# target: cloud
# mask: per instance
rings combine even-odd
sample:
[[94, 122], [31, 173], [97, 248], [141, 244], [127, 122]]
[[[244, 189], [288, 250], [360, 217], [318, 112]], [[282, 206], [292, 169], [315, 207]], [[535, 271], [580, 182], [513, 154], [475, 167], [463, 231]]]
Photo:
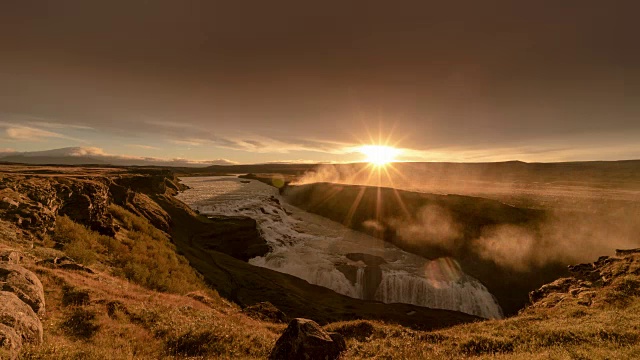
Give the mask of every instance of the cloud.
[[206, 128], [187, 123], [169, 121], [151, 120], [145, 120], [144, 123], [148, 126], [147, 131], [168, 137], [169, 141], [177, 145], [198, 146], [204, 144], [209, 144], [220, 147], [234, 149], [243, 149], [247, 146], [229, 137], [219, 136]]
[[84, 140], [69, 136], [62, 133], [43, 129], [43, 128], [54, 129], [66, 129], [70, 128], [79, 129], [77, 128], [89, 129], [88, 127], [84, 127], [73, 125], [62, 124], [39, 121], [27, 121], [23, 120], [18, 123], [11, 121], [0, 121], [0, 128], [4, 128], [4, 134], [7, 140], [37, 142], [44, 141], [48, 139], [62, 139], [80, 142], [86, 142]]
[[148, 150], [159, 150], [159, 148], [157, 147], [147, 145], [137, 144], [129, 144], [126, 146], [130, 147], [143, 149]]
[[296, 159], [292, 160], [279, 160], [269, 161], [264, 164], [325, 164], [329, 162], [322, 162], [313, 160], [301, 159]]
[[194, 146], [200, 146], [205, 141], [198, 139], [171, 139], [173, 140], [169, 140], [169, 142], [175, 144], [175, 145]]
[[70, 149], [72, 149], [69, 153], [70, 156], [109, 156], [103, 149], [96, 147], [77, 147], [73, 148]]
[[87, 130], [94, 130], [94, 128], [89, 126], [81, 125], [70, 124], [60, 123], [41, 121], [31, 121], [33, 122], [28, 122], [28, 124], [35, 126], [46, 128], [55, 129], [66, 129]]
[[48, 138], [67, 138], [65, 135], [53, 132], [35, 128], [23, 126], [10, 126], [5, 129], [5, 133], [7, 137], [13, 140], [28, 141], [40, 141], [44, 140]]
[[[227, 159], [203, 160], [192, 160], [181, 158], [177, 158], [172, 160], [173, 162], [177, 163], [193, 165], [200, 165], [204, 166], [217, 165], [235, 165], [239, 163]], [[155, 161], [163, 161], [160, 159], [155, 159]]]

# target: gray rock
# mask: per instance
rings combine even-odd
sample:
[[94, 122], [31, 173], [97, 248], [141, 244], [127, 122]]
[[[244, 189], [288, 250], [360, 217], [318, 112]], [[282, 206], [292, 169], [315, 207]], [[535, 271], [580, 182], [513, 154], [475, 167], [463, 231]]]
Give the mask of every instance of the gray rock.
[[0, 291], [0, 323], [10, 328], [19, 336], [23, 343], [31, 343], [37, 345], [43, 344], [43, 328], [40, 320], [32, 308], [21, 300], [13, 293], [4, 291]]
[[0, 261], [7, 262], [10, 264], [18, 264], [21, 262], [22, 256], [19, 252], [11, 250], [7, 250], [0, 253]]
[[64, 256], [65, 257], [60, 257], [50, 258], [42, 260], [36, 262], [37, 265], [49, 267], [54, 268], [59, 268], [67, 270], [80, 271], [86, 272], [90, 274], [94, 274], [93, 270], [83, 265], [77, 263], [68, 257]]
[[19, 265], [11, 264], [2, 264], [0, 267], [0, 290], [14, 293], [18, 298], [27, 304], [39, 315], [44, 315], [45, 311], [45, 302], [43, 286], [38, 278], [35, 274]]
[[12, 360], [17, 359], [20, 350], [22, 346], [22, 340], [18, 334], [11, 328], [3, 324], [0, 324], [0, 359], [8, 359]]
[[258, 319], [264, 321], [268, 321], [276, 323], [287, 323], [287, 316], [280, 310], [269, 302], [261, 302], [247, 307], [241, 310], [250, 317]]
[[282, 335], [277, 341], [268, 359], [275, 360], [330, 360], [337, 359], [342, 351], [346, 350], [346, 344], [343, 337], [339, 334], [326, 332], [314, 321], [300, 318], [296, 318], [290, 322]]

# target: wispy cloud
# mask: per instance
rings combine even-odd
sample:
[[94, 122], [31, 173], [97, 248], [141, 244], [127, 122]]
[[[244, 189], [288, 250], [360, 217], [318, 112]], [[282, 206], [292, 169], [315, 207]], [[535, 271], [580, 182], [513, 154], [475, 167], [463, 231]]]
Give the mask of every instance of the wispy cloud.
[[87, 130], [94, 130], [94, 128], [89, 126], [72, 124], [59, 123], [42, 121], [31, 121], [27, 124], [34, 126], [45, 128], [54, 129], [66, 129]]
[[154, 146], [145, 145], [141, 144], [128, 144], [127, 146], [129, 147], [142, 149], [149, 150], [159, 150], [159, 148]]
[[206, 142], [205, 140], [197, 139], [170, 139], [169, 142], [176, 145], [187, 146], [199, 146]]
[[70, 148], [69, 156], [111, 156], [105, 152], [102, 148], [94, 147], [73, 147], [75, 148]]
[[61, 132], [53, 130], [74, 128], [72, 129], [89, 129], [91, 128], [81, 126], [61, 124], [39, 121], [22, 121], [18, 123], [11, 121], [0, 121], [0, 128], [4, 128], [4, 134], [6, 139], [16, 141], [40, 142], [50, 139], [63, 139], [85, 143], [86, 141], [75, 137], [69, 136]]
[[59, 138], [63, 139], [68, 137], [62, 134], [54, 132], [30, 127], [22, 126], [9, 126], [5, 128], [5, 134], [8, 138], [13, 140], [28, 141], [42, 141], [49, 138]]

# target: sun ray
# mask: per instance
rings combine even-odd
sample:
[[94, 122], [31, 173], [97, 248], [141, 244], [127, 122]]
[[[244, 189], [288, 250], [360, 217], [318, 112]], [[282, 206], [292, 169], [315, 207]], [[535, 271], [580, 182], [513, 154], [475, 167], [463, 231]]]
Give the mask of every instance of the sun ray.
[[400, 195], [394, 184], [393, 180], [388, 171], [388, 168], [395, 170], [392, 166], [387, 167], [383, 168], [386, 174], [389, 181], [394, 194], [399, 205], [405, 216], [410, 217], [410, 213]]
[[318, 207], [331, 199], [338, 194], [343, 190], [341, 187], [333, 187], [330, 191], [330, 192], [327, 196], [311, 205], [311, 207]]
[[353, 216], [359, 205], [364, 195], [366, 189], [365, 187], [361, 187], [361, 188], [349, 211], [345, 220], [344, 223], [345, 226], [350, 227]]

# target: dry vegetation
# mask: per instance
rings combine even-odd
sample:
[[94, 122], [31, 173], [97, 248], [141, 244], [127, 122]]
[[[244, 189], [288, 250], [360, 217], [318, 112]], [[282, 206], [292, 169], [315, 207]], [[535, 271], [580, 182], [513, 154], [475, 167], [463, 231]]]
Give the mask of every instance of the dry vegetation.
[[344, 334], [347, 339], [348, 351], [344, 354], [345, 358], [362, 359], [367, 358], [390, 359], [449, 359], [454, 358], [507, 359], [640, 359], [640, 321], [638, 300], [629, 308], [585, 309], [573, 306], [561, 309], [536, 310], [534, 314], [523, 314], [506, 320], [490, 321], [458, 326], [436, 332], [417, 332], [404, 328], [365, 321], [359, 322], [336, 323], [328, 326], [331, 330]]
[[113, 238], [96, 233], [79, 224], [75, 223], [67, 217], [62, 216], [57, 219], [53, 240], [63, 245], [63, 250], [68, 256], [85, 265], [92, 265], [97, 262], [108, 267], [114, 275], [124, 277], [133, 282], [154, 290], [182, 293], [195, 290], [202, 287], [202, 280], [185, 259], [177, 254], [174, 247], [165, 234], [151, 225], [147, 220], [137, 216], [118, 206], [112, 204], [108, 210], [118, 221], [124, 230], [120, 236]]
[[[29, 359], [218, 358], [265, 358], [284, 326], [252, 319], [243, 314], [238, 307], [228, 302], [206, 287], [174, 250], [164, 234], [149, 225], [145, 220], [117, 207], [112, 207], [112, 212], [127, 233], [120, 239], [105, 238], [65, 218], [60, 218], [54, 238], [65, 243], [64, 248], [69, 255], [75, 254], [77, 242], [81, 242], [83, 250], [78, 256], [104, 271], [92, 275], [47, 268], [36, 268], [46, 290], [47, 312], [43, 322], [45, 329], [45, 345], [35, 348], [26, 348], [22, 358]], [[640, 277], [632, 274], [620, 278], [600, 289], [592, 306], [580, 305], [577, 299], [564, 302], [552, 308], [527, 308], [520, 315], [504, 320], [479, 322], [431, 332], [414, 331], [404, 327], [372, 321], [354, 321], [329, 324], [326, 329], [344, 334], [349, 349], [342, 356], [346, 359], [449, 359], [453, 358], [530, 359], [640, 359]], [[132, 262], [145, 269], [144, 273], [154, 276], [139, 276], [127, 270]], [[170, 281], [167, 277], [180, 278], [181, 287]], [[55, 250], [33, 249], [40, 254]]]
[[54, 234], [43, 243], [53, 246], [62, 243], [62, 251], [38, 246], [29, 251], [34, 259], [66, 255], [96, 270], [95, 274], [36, 266], [32, 266], [44, 285], [47, 308], [43, 321], [45, 343], [40, 347], [25, 347], [21, 359], [128, 359], [193, 358], [263, 358], [267, 356], [283, 326], [253, 320], [242, 313], [240, 308], [219, 297], [217, 293], [206, 286], [201, 278], [175, 250], [165, 234], [150, 225], [147, 221], [117, 206], [112, 206], [110, 211], [123, 229], [115, 239], [101, 235], [64, 217], [58, 217]]
[[199, 293], [198, 299], [206, 300], [206, 304], [189, 295], [181, 295], [151, 291], [130, 283], [125, 280], [100, 274], [91, 275], [60, 270], [39, 268], [37, 272], [46, 290], [47, 312], [43, 320], [45, 342], [42, 346], [27, 348], [22, 353], [22, 359], [143, 359], [184, 358], [188, 357], [211, 358], [223, 355], [238, 358], [261, 358], [266, 356], [277, 337], [277, 326], [272, 330], [267, 324], [258, 322], [244, 316], [236, 306], [230, 304], [210, 293], [211, 297]]
[[554, 307], [528, 307], [518, 315], [504, 320], [495, 320], [457, 326], [443, 330], [431, 332], [419, 332], [400, 327], [365, 321], [346, 322], [330, 324], [327, 328], [342, 334], [347, 338], [348, 350], [344, 358], [415, 359], [488, 358], [497, 359], [640, 359], [640, 276], [632, 274], [616, 279], [609, 285], [599, 288], [595, 295], [591, 306], [581, 304], [581, 298], [568, 297]]

